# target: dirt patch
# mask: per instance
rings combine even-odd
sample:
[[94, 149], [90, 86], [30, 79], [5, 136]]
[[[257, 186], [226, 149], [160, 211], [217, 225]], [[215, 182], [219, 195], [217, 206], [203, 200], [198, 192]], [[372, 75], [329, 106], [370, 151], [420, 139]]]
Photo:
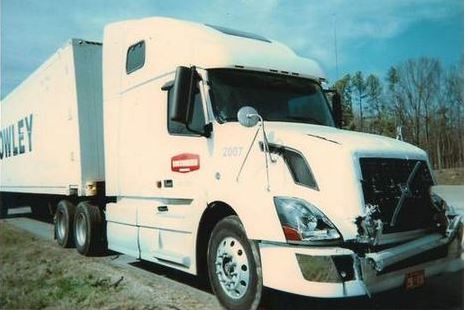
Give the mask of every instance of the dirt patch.
[[110, 257], [100, 257], [88, 258], [81, 256], [73, 249], [61, 249], [53, 242], [41, 239], [14, 227], [4, 221], [0, 221], [0, 308], [16, 308], [39, 309], [47, 308], [70, 309], [90, 308], [109, 309], [218, 309], [219, 305], [213, 295], [181, 284], [154, 274], [151, 278], [111, 264], [109, 264]]
[[462, 168], [453, 168], [449, 169], [435, 170], [434, 172], [439, 185], [463, 185], [464, 183], [464, 169]]

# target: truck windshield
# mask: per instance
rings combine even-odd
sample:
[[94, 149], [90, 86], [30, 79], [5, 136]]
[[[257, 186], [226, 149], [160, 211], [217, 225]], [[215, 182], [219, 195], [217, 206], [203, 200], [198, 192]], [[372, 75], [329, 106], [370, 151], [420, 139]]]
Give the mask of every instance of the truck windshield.
[[319, 84], [311, 80], [297, 77], [251, 71], [228, 69], [212, 69], [207, 72], [211, 88], [211, 98], [216, 118], [220, 123], [237, 121], [237, 111], [244, 106], [253, 106], [266, 121], [307, 123], [329, 126], [334, 126], [333, 118], [325, 97]]

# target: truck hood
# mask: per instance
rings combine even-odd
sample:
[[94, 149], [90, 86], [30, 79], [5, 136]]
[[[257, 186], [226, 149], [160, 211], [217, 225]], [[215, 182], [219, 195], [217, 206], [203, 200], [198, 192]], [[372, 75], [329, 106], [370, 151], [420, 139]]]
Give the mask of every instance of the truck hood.
[[[421, 149], [408, 143], [388, 137], [377, 135], [339, 129], [331, 127], [315, 125], [287, 123], [266, 123], [267, 132], [271, 136], [270, 141], [273, 141], [273, 136], [280, 137], [286, 136], [286, 140], [291, 141], [295, 138], [304, 139], [307, 141], [313, 140], [318, 140], [324, 144], [328, 143], [339, 145], [340, 148], [355, 155], [362, 154], [365, 156], [373, 156], [388, 157], [403, 158], [407, 159], [412, 158], [426, 159], [426, 153]], [[311, 138], [309, 140], [305, 137]]]
[[296, 195], [304, 195], [304, 198], [313, 203], [330, 218], [343, 235], [345, 240], [354, 239], [357, 235], [357, 227], [355, 219], [366, 214], [361, 179], [362, 181], [359, 159], [365, 157], [376, 157], [410, 159], [427, 160], [427, 156], [425, 152], [416, 146], [394, 139], [377, 135], [349, 131], [323, 126], [300, 124], [276, 123], [267, 123], [266, 127], [270, 143], [286, 146], [297, 150], [303, 154], [307, 161], [318, 185], [318, 191], [310, 190], [303, 188]]
[[[270, 196], [286, 196], [299, 198], [310, 202], [323, 212], [336, 226], [345, 240], [357, 239], [357, 226], [355, 222], [358, 217], [364, 216], [366, 211], [363, 194], [359, 159], [365, 157], [376, 157], [427, 160], [426, 152], [410, 144], [391, 138], [376, 135], [343, 130], [330, 127], [316, 125], [276, 122], [264, 122], [268, 140], [272, 144], [287, 147], [295, 150], [302, 154], [310, 167], [318, 188], [314, 189], [293, 183], [283, 160], [281, 166], [271, 165], [269, 170], [270, 176]], [[220, 150], [228, 149], [237, 146], [244, 150], [248, 149], [257, 128], [245, 128], [235, 121], [217, 126], [214, 130], [218, 143], [216, 147]], [[242, 182], [246, 182], [248, 173], [250, 177], [247, 184], [251, 188], [258, 186], [265, 188], [261, 182], [257, 182], [256, 176], [251, 172], [266, 169], [260, 148], [254, 148], [241, 177]], [[223, 161], [219, 165], [230, 167], [231, 175], [234, 184], [244, 155], [238, 156], [236, 161], [222, 153], [219, 158]], [[256, 140], [262, 141], [262, 136], [260, 132]]]

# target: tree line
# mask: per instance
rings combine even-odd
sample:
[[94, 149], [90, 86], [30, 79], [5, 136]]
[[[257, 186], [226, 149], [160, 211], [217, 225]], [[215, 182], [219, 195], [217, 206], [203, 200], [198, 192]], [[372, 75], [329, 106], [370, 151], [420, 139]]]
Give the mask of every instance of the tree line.
[[343, 103], [343, 128], [394, 137], [416, 145], [427, 151], [435, 170], [454, 167], [463, 167], [464, 130], [463, 115], [463, 93], [464, 89], [463, 70], [463, 58], [457, 63], [445, 68], [437, 58], [423, 58], [411, 59], [390, 68], [382, 78], [374, 74], [365, 75], [360, 71], [345, 75], [333, 85], [341, 95]]

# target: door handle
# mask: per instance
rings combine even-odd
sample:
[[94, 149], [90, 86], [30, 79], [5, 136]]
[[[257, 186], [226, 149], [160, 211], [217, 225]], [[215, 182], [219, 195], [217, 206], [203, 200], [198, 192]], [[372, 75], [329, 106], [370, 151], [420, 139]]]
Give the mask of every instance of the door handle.
[[168, 207], [166, 206], [158, 206], [157, 209], [159, 212], [166, 212], [168, 211]]

